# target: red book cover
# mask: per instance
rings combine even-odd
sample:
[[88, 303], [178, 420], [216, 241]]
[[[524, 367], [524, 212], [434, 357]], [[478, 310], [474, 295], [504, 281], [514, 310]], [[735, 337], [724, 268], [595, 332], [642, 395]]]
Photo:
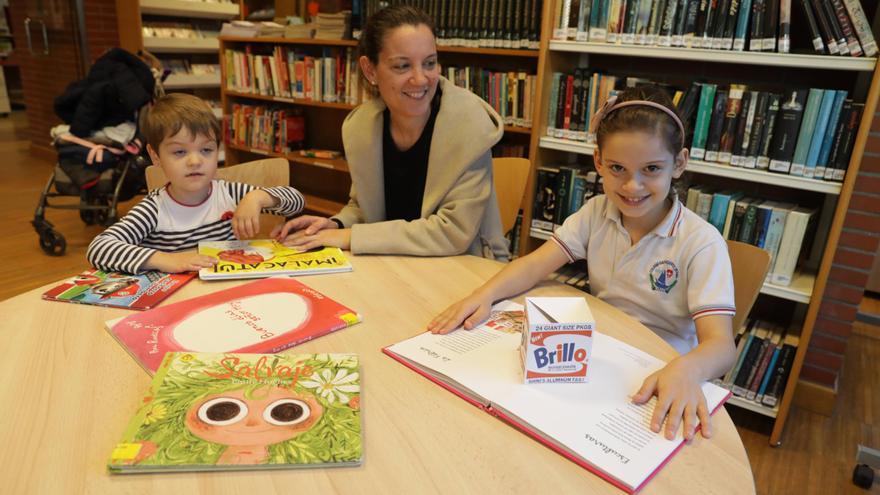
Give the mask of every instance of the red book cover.
[[146, 310], [156, 305], [195, 277], [195, 273], [170, 274], [154, 271], [134, 275], [116, 272], [106, 272], [95, 269], [90, 269], [59, 284], [43, 294], [42, 298], [46, 300], [114, 307], [137, 310]]
[[179, 351], [203, 352], [276, 353], [299, 344], [355, 324], [361, 321], [361, 317], [353, 310], [293, 279], [280, 277], [264, 279], [107, 322], [105, 327], [129, 353], [151, 374], [159, 367], [166, 352]]
[[567, 78], [565, 99], [564, 114], [564, 124], [563, 129], [567, 130], [570, 128], [573, 87], [574, 79], [573, 75], [568, 75]]

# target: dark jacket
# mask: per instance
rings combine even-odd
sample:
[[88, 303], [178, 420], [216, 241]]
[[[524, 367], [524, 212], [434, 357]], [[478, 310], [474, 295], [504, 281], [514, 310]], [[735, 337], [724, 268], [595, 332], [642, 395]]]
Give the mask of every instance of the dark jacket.
[[125, 121], [134, 121], [135, 112], [149, 102], [152, 98], [155, 82], [149, 66], [134, 55], [120, 48], [113, 48], [100, 57], [92, 66], [87, 77], [70, 84], [64, 92], [54, 100], [54, 112], [66, 123], [71, 126], [70, 132], [76, 136], [86, 138], [94, 132], [106, 126], [113, 126]]

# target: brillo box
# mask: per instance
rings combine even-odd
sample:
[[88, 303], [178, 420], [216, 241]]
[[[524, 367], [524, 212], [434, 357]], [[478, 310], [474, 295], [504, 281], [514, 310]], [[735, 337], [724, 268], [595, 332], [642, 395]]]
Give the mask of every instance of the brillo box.
[[579, 297], [526, 297], [525, 302], [525, 319], [522, 336], [521, 353], [525, 383], [587, 383], [595, 321], [586, 300]]

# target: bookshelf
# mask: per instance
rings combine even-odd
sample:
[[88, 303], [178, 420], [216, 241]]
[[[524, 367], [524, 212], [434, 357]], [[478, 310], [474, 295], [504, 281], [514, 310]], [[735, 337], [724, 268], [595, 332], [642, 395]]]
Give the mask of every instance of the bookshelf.
[[[292, 183], [307, 195], [307, 209], [316, 214], [329, 215], [337, 213], [347, 201], [351, 184], [346, 161], [342, 158], [332, 160], [302, 157], [296, 152], [272, 152], [226, 141], [227, 164], [234, 164], [264, 156], [282, 157], [290, 160]], [[259, 105], [275, 108], [299, 108], [306, 116], [306, 148], [317, 148], [342, 151], [341, 126], [345, 117], [357, 105], [347, 102], [329, 102], [310, 99], [262, 94], [227, 86], [226, 64], [222, 63], [220, 80], [221, 105], [225, 115], [230, 115], [234, 104]], [[540, 54], [538, 50], [437, 45], [441, 66], [460, 65], [500, 67], [504, 71], [524, 66], [531, 74], [536, 72]], [[324, 50], [336, 51], [355, 50], [358, 41], [351, 40], [302, 39], [271, 37], [253, 38], [225, 36], [219, 38], [219, 48], [222, 61], [226, 50], [251, 50], [255, 53], [270, 53], [276, 46], [320, 55]], [[506, 124], [504, 141], [521, 142], [524, 153], [528, 151], [533, 128]]]
[[[552, 39], [555, 13], [563, 0], [548, 0], [543, 6], [538, 68], [539, 87], [550, 88], [553, 72], [571, 73], [576, 66], [616, 74], [650, 78], [673, 74], [694, 80], [712, 80], [770, 85], [775, 82], [790, 87], [831, 87], [849, 90], [856, 100], [865, 104], [844, 182], [831, 182], [693, 160], [688, 165], [688, 174], [697, 184], [703, 179], [732, 188], [759, 188], [763, 191], [782, 191], [786, 194], [810, 198], [823, 209], [808, 266], [799, 266], [792, 284], [787, 286], [765, 283], [761, 290], [763, 297], [789, 302], [777, 305], [781, 308], [794, 307], [795, 320], [803, 319], [800, 329], [800, 340], [783, 397], [773, 409], [735, 396], [729, 403], [774, 419], [773, 428], [769, 438], [770, 445], [780, 445], [786, 420], [796, 394], [800, 370], [805, 358], [840, 235], [880, 92], [880, 71], [875, 58], [786, 53], [737, 51], [673, 47], [631, 45]], [[525, 254], [537, 248], [552, 233], [531, 227], [532, 207], [535, 200], [536, 171], [539, 167], [576, 162], [581, 165], [589, 161], [595, 147], [586, 143], [547, 136], [547, 110], [535, 113], [529, 151], [533, 167], [524, 204], [520, 254]], [[545, 89], [537, 101], [538, 108], [548, 109], [551, 91]], [[814, 81], [822, 77], [835, 80], [834, 84], [823, 86]]]

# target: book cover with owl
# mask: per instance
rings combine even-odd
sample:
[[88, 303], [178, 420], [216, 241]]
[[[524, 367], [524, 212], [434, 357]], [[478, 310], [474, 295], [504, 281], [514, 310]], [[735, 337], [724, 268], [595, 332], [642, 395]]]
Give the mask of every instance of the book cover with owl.
[[274, 277], [252, 282], [106, 322], [106, 329], [150, 374], [157, 370], [166, 352], [182, 351], [206, 352], [276, 353], [301, 343], [353, 325], [361, 321], [361, 316], [355, 311], [296, 280], [290, 278]]
[[172, 352], [166, 354], [139, 409], [126, 428], [123, 438], [112, 451], [108, 465], [109, 472], [122, 473], [266, 469], [314, 467], [355, 466], [361, 464], [363, 449], [359, 360], [356, 354], [256, 354]]

